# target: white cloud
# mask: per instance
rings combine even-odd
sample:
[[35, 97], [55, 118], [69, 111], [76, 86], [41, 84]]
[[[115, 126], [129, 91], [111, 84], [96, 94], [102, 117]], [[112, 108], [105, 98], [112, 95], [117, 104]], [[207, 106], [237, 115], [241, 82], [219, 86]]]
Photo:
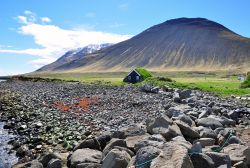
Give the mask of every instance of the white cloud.
[[93, 18], [96, 16], [96, 13], [92, 12], [89, 12], [85, 14], [86, 17]]
[[43, 23], [47, 23], [51, 22], [51, 19], [48, 17], [41, 17], [40, 19]]
[[28, 10], [24, 11], [24, 16], [22, 15], [16, 17], [16, 18], [20, 23], [25, 24], [30, 24], [35, 23], [37, 19], [36, 18], [36, 14]]
[[23, 16], [17, 16], [17, 20], [21, 23], [24, 24], [28, 24], [28, 22], [27, 17]]
[[[39, 58], [34, 60], [28, 63], [33, 65], [37, 68], [54, 61], [68, 50], [72, 49], [86, 46], [90, 44], [115, 43], [125, 40], [133, 36], [130, 35], [122, 35], [98, 31], [88, 30], [83, 28], [73, 29], [64, 29], [59, 27], [55, 25], [47, 25], [35, 23], [36, 18], [31, 22], [32, 19], [26, 17], [27, 22], [21, 22], [24, 24], [18, 29], [18, 33], [28, 36], [32, 36], [34, 40], [34, 43], [40, 47], [35, 48], [31, 48], [20, 50], [0, 49], [0, 53], [6, 53], [25, 54], [39, 56]], [[32, 12], [26, 11], [25, 14], [32, 17], [36, 15]]]

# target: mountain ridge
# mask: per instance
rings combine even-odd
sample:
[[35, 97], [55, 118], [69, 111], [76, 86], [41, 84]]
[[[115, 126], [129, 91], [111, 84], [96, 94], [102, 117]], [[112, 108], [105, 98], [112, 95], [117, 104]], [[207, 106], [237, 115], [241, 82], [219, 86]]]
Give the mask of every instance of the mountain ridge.
[[60, 69], [60, 67], [69, 62], [78, 60], [80, 58], [86, 56], [84, 55], [90, 54], [96, 51], [109, 46], [114, 45], [110, 43], [104, 43], [102, 44], [91, 44], [81, 48], [73, 49], [68, 51], [63, 55], [60, 57], [54, 62], [50, 64], [46, 65], [36, 71], [39, 71], [37, 72], [47, 70], [45, 71], [51, 70], [55, 70]]
[[76, 61], [73, 61], [66, 64], [59, 69], [61, 71], [68, 71], [72, 72], [83, 71], [126, 71], [135, 67], [142, 66], [155, 71], [180, 70], [212, 70], [243, 69], [249, 69], [250, 61], [250, 39], [239, 35], [222, 25], [204, 18], [181, 18], [169, 20], [151, 27], [145, 30], [141, 33], [127, 40], [92, 53], [80, 58]]

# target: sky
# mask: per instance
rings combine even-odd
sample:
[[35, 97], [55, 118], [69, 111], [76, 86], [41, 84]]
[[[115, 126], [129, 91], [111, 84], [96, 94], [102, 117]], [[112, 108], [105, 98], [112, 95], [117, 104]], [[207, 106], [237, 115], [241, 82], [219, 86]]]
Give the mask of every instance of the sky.
[[250, 37], [250, 1], [248, 0], [69, 0], [1, 0], [0, 7], [0, 75], [10, 75], [31, 72], [43, 66], [56, 60], [67, 51], [73, 49], [86, 46], [90, 44], [115, 43], [128, 39], [135, 35], [152, 26], [170, 19], [185, 17], [200, 17], [215, 21], [225, 26], [238, 34], [246, 37]]

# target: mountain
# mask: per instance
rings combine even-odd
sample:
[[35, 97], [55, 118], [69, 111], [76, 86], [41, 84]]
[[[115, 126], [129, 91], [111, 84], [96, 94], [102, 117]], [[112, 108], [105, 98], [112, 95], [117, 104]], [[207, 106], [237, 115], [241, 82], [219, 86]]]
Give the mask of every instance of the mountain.
[[79, 59], [84, 57], [85, 55], [93, 53], [95, 51], [97, 51], [106, 47], [113, 45], [114, 44], [109, 43], [105, 43], [103, 44], [92, 44], [85, 47], [81, 48], [74, 49], [67, 52], [57, 60], [54, 62], [50, 64], [46, 65], [43, 67], [37, 70], [38, 71], [53, 71], [60, 70], [62, 66], [63, 67], [69, 63], [73, 61], [77, 61]]
[[226, 70], [249, 69], [250, 65], [250, 39], [237, 34], [220, 24], [203, 18], [179, 18], [177, 19], [169, 20], [160, 24], [153, 26], [128, 40], [119, 43], [105, 48], [87, 55], [76, 60], [70, 61], [63, 65], [57, 70], [78, 72], [97, 71], [126, 71], [135, 67], [142, 66], [155, 71], [182, 70], [195, 70], [204, 71]]

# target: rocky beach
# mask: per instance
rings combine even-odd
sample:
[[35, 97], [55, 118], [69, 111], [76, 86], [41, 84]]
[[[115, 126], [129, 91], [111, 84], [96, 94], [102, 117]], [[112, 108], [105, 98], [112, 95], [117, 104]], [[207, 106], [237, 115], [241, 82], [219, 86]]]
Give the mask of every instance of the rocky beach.
[[225, 167], [245, 168], [250, 167], [250, 152], [249, 141], [250, 109], [247, 105], [247, 101], [233, 98], [223, 98], [197, 90], [187, 90], [165, 87], [160, 88], [151, 86], [137, 87], [131, 85], [119, 86], [108, 86], [93, 84], [82, 84], [77, 82], [49, 81], [27, 81], [16, 80], [12, 81], [0, 82], [0, 119], [3, 124], [3, 131], [7, 131], [11, 137], [7, 140], [12, 149], [7, 149], [10, 157], [15, 152], [19, 162], [15, 165], [15, 158], [11, 159], [8, 164], [14, 164], [13, 167], [27, 167], [38, 168], [42, 167], [57, 168], [63, 167], [78, 168], [124, 168], [128, 167], [145, 168], [196, 168], [205, 167], [210, 168]]

